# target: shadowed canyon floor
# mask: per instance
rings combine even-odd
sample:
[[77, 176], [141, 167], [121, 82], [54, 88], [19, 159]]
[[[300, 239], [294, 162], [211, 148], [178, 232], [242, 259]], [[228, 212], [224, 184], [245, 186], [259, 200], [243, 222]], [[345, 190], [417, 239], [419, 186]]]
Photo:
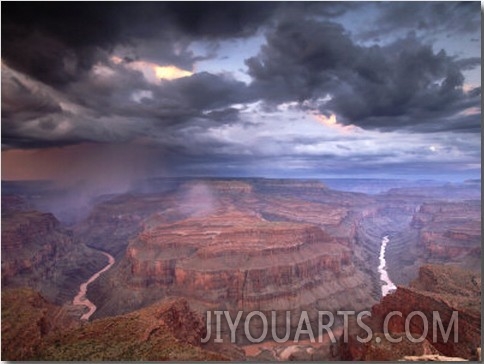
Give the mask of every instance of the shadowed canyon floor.
[[[149, 191], [99, 197], [87, 217], [67, 227], [46, 211], [40, 212], [33, 194], [19, 187], [9, 186], [9, 194], [2, 196], [2, 283], [7, 292], [2, 299], [2, 356], [10, 360], [36, 358], [51, 360], [206, 360], [238, 359], [272, 360], [399, 359], [383, 351], [370, 355], [374, 348], [333, 344], [327, 337], [318, 345], [303, 339], [298, 345], [274, 343], [270, 337], [255, 346], [248, 342], [243, 327], [248, 313], [257, 309], [270, 317], [273, 310], [282, 318], [284, 312], [291, 311], [291, 338], [296, 330], [301, 312], [307, 311], [312, 324], [320, 310], [373, 310], [376, 316], [382, 312], [381, 307], [404, 310], [406, 302], [422, 302], [422, 311], [436, 307], [446, 311], [435, 294], [455, 301], [459, 295], [468, 298], [458, 304], [472, 334], [464, 335], [466, 348], [437, 345], [421, 351], [402, 350], [398, 355], [439, 354], [471, 358], [480, 338], [480, 326], [476, 326], [477, 314], [473, 308], [480, 304], [480, 188], [468, 184], [416, 189], [399, 181], [398, 188], [372, 195], [331, 189], [319, 181], [307, 180], [241, 179], [187, 179], [151, 180]], [[206, 311], [228, 310], [235, 318], [237, 311], [244, 311], [235, 337], [237, 346], [230, 344], [230, 329], [222, 324], [223, 345], [212, 341], [201, 346], [201, 339], [206, 333], [205, 321]], [[96, 308], [88, 322], [79, 321], [86, 309], [72, 303], [81, 285], [107, 264], [103, 251], [111, 254], [113, 264], [87, 286], [86, 296]], [[386, 235], [390, 241], [385, 249], [386, 270], [392, 282], [399, 286], [396, 293], [383, 297], [379, 269], [382, 240]], [[14, 349], [11, 343], [22, 324], [26, 327], [25, 348]], [[17, 303], [20, 310], [31, 311], [32, 320], [15, 323]], [[449, 292], [452, 277], [462, 281], [462, 291]], [[256, 338], [263, 327], [251, 320], [251, 329]], [[342, 332], [342, 321], [336, 320], [333, 331], [339, 336]], [[444, 198], [446, 187], [451, 191], [450, 198]], [[420, 268], [427, 263], [435, 264], [430, 268]], [[442, 283], [433, 287], [429, 280]], [[469, 270], [462, 274], [458, 267]]]

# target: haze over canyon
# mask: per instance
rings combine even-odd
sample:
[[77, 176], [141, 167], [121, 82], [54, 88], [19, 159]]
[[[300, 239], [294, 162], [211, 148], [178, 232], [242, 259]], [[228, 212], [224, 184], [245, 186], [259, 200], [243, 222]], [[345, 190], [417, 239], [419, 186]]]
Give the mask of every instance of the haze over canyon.
[[479, 2], [271, 2], [2, 2], [2, 193], [1, 198], [2, 360], [150, 360], [250, 361], [421, 360], [480, 360], [481, 338], [481, 10]]

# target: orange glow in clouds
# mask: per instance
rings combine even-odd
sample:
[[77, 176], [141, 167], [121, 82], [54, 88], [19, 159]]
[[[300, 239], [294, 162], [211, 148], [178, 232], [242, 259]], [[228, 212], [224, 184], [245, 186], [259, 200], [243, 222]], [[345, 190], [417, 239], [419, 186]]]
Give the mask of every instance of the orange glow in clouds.
[[355, 126], [351, 125], [346, 125], [346, 126], [339, 123], [338, 122], [336, 118], [336, 115], [332, 114], [328, 117], [322, 114], [311, 114], [312, 117], [319, 123], [325, 126], [345, 133], [350, 132], [354, 130]]
[[[165, 66], [161, 66], [157, 64], [146, 61], [134, 61], [125, 64], [126, 67], [142, 72], [144, 76], [149, 82], [154, 83], [158, 83], [161, 79], [171, 80], [179, 78], [186, 77], [193, 75], [193, 72], [181, 69], [173, 65]], [[119, 64], [123, 61], [120, 57], [114, 56], [110, 58], [115, 64]]]
[[174, 66], [166, 66], [162, 67], [160, 66], [155, 66], [155, 72], [157, 77], [161, 79], [168, 79], [168, 80], [185, 77], [190, 76], [194, 73], [192, 72], [180, 69]]
[[333, 126], [337, 124], [336, 116], [333, 113], [329, 118], [324, 115], [319, 114], [315, 114], [313, 115], [316, 120], [322, 124], [328, 126]]

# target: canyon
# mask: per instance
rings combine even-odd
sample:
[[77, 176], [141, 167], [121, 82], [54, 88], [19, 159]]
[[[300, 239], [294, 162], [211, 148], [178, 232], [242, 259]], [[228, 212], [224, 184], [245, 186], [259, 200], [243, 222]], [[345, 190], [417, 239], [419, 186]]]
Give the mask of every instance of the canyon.
[[[333, 191], [317, 181], [252, 180], [248, 181], [197, 180], [184, 182], [174, 191], [164, 196], [157, 195], [159, 210], [141, 223], [138, 232], [131, 237], [123, 255], [119, 257], [119, 263], [93, 284], [87, 294], [97, 298], [98, 309], [92, 318], [122, 314], [154, 302], [166, 296], [182, 296], [187, 298], [192, 306], [201, 312], [218, 309], [249, 312], [253, 310], [264, 312], [290, 310], [296, 318], [303, 309], [315, 318], [319, 306], [332, 311], [344, 306], [350, 309], [360, 310], [377, 301], [379, 288], [376, 273], [359, 269], [357, 264], [363, 265], [363, 257], [355, 254], [356, 219], [376, 209], [368, 206], [370, 200], [366, 195]], [[238, 344], [248, 344], [242, 333], [237, 336]], [[290, 326], [295, 328], [298, 321], [293, 321]], [[378, 250], [378, 242], [373, 243]]]
[[[98, 197], [90, 210], [74, 223], [61, 223], [51, 212], [41, 210], [49, 193], [42, 197], [43, 205], [35, 204], [40, 198], [30, 190], [9, 186], [9, 194], [2, 196], [2, 275], [3, 289], [32, 289], [49, 308], [64, 323], [66, 334], [59, 336], [62, 329], [48, 330], [35, 342], [36, 354], [44, 358], [66, 360], [70, 356], [85, 360], [95, 358], [146, 360], [157, 359], [141, 349], [134, 354], [118, 347], [119, 356], [84, 351], [82, 340], [94, 340], [99, 348], [118, 337], [130, 348], [149, 328], [149, 316], [176, 306], [179, 320], [186, 315], [197, 322], [201, 339], [207, 311], [226, 310], [232, 313], [243, 311], [240, 327], [244, 325], [248, 313], [256, 310], [268, 315], [274, 310], [283, 319], [283, 312], [291, 311], [290, 331], [293, 336], [301, 313], [307, 311], [312, 325], [320, 310], [371, 310], [376, 314], [383, 310], [404, 308], [406, 300], [422, 302], [422, 310], [435, 307], [447, 310], [444, 306], [435, 305], [435, 299], [413, 298], [431, 291], [430, 276], [438, 280], [449, 275], [445, 269], [466, 269], [471, 280], [479, 281], [479, 298], [475, 292], [470, 295], [473, 306], [480, 298], [480, 190], [474, 184], [448, 185], [417, 188], [400, 181], [391, 190], [391, 181], [379, 184], [373, 194], [338, 190], [337, 185], [330, 188], [320, 181], [252, 178], [168, 178], [149, 181], [128, 193]], [[235, 346], [230, 343], [230, 329], [222, 324], [223, 345], [211, 341], [202, 347], [194, 338], [180, 343], [192, 354], [180, 357], [181, 346], [168, 355], [156, 354], [165, 359], [216, 358], [220, 359], [323, 360], [373, 358], [366, 354], [356, 355], [350, 353], [365, 351], [355, 344], [351, 348], [333, 344], [326, 340], [320, 346], [305, 342], [292, 346], [276, 344], [270, 337], [252, 350], [243, 330], [237, 330]], [[464, 311], [473, 334], [465, 338], [470, 348], [446, 350], [439, 346], [422, 352], [470, 358], [481, 327], [477, 331], [475, 311]], [[133, 339], [122, 338], [121, 328], [140, 324]], [[179, 328], [191, 326], [187, 320], [179, 323], [165, 321], [153, 331], [166, 330], [172, 324]], [[253, 319], [251, 329], [256, 337], [263, 327]], [[394, 293], [383, 289], [391, 281], [398, 287]], [[108, 335], [99, 334], [107, 326], [119, 328]], [[81, 301], [81, 295], [92, 304], [88, 313]], [[335, 332], [342, 333], [342, 322], [336, 319]], [[53, 342], [59, 342], [63, 353], [56, 352]], [[370, 184], [360, 190], [374, 192]], [[381, 280], [383, 267], [389, 280]], [[446, 188], [452, 196], [444, 199]], [[429, 263], [438, 268], [424, 268]], [[340, 189], [349, 187], [346, 181]], [[182, 335], [190, 336], [186, 328]], [[384, 361], [386, 354], [378, 354]]]
[[53, 303], [60, 304], [70, 301], [81, 283], [95, 271], [101, 269], [104, 263], [103, 257], [96, 251], [88, 247], [68, 229], [64, 227], [53, 214], [36, 210], [23, 198], [16, 196], [2, 196], [2, 227], [1, 238], [2, 266], [1, 275], [3, 288], [29, 287], [39, 292], [47, 299]]

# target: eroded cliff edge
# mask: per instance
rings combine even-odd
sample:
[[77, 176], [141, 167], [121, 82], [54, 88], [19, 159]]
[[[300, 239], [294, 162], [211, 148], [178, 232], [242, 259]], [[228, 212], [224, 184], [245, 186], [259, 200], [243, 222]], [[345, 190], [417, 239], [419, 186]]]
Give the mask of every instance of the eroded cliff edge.
[[[363, 321], [373, 332], [371, 341], [364, 343], [357, 338], [365, 339], [369, 336], [365, 329], [353, 321], [348, 328], [348, 339], [345, 343], [343, 334], [339, 340], [339, 350], [338, 357], [343, 360], [369, 360], [373, 361], [388, 360], [399, 360], [406, 356], [437, 355], [462, 358], [476, 361], [478, 348], [481, 344], [481, 275], [450, 265], [426, 265], [420, 268], [418, 278], [407, 287], [399, 286], [396, 292], [386, 296], [371, 309], [371, 316]], [[391, 312], [398, 312], [402, 315], [393, 315], [388, 322], [388, 335], [394, 340], [400, 340], [400, 343], [392, 343], [385, 336], [385, 319]], [[444, 327], [443, 333], [437, 323], [436, 329], [432, 326], [436, 311]], [[417, 311], [425, 315], [428, 325], [426, 330], [423, 318], [411, 313]], [[408, 333], [415, 339], [422, 337], [421, 342], [413, 342]], [[456, 315], [458, 323], [452, 318]]]
[[29, 289], [9, 289], [2, 293], [2, 303], [9, 307], [2, 310], [2, 359], [7, 360], [86, 361], [111, 360], [151, 361], [172, 360], [217, 361], [233, 359], [240, 360], [244, 358], [243, 352], [233, 346], [225, 345], [218, 353], [211, 351], [209, 347], [201, 347], [200, 340], [206, 333], [206, 325], [203, 317], [191, 310], [186, 300], [171, 298], [157, 302], [150, 306], [132, 313], [82, 324], [71, 317], [62, 307], [49, 303], [38, 293]]

